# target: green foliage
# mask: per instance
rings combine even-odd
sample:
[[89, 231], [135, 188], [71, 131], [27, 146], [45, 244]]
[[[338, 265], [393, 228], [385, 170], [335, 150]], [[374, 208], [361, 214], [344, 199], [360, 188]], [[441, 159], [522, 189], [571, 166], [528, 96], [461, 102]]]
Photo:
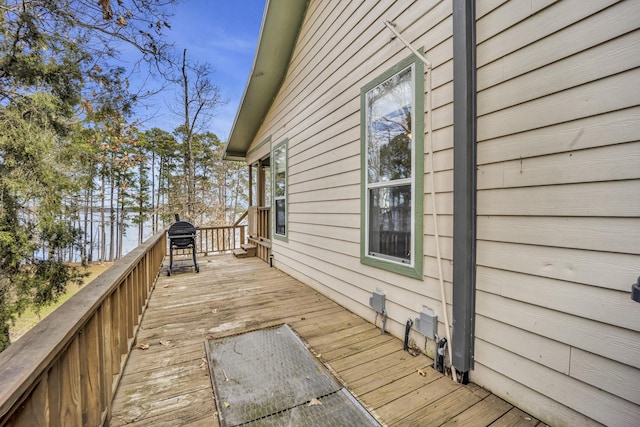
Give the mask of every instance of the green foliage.
[[[118, 203], [122, 206], [134, 197], [129, 192], [134, 176], [131, 169], [137, 158], [132, 125], [127, 120], [138, 97], [130, 93], [125, 69], [109, 67], [109, 62], [118, 56], [118, 48], [124, 43], [134, 46], [145, 60], [158, 64], [168, 59], [161, 33], [169, 26], [167, 22], [169, 6], [179, 0], [156, 2], [125, 0], [70, 0], [66, 1], [34, 0], [15, 2], [0, 0], [0, 150], [0, 352], [9, 344], [9, 327], [14, 318], [28, 306], [37, 308], [56, 300], [68, 284], [83, 277], [78, 268], [65, 264], [65, 254], [77, 248], [83, 236], [77, 224], [80, 193], [91, 194], [87, 203], [92, 203], [98, 173], [108, 177], [113, 188], [117, 187]], [[82, 124], [82, 119], [94, 124], [93, 128]]]
[[[63, 150], [64, 141], [60, 136], [59, 129], [67, 129], [66, 124], [60, 122], [57, 106], [59, 98], [47, 93], [36, 93], [17, 99], [14, 103], [0, 107], [0, 121], [5, 125], [0, 128], [0, 351], [8, 344], [7, 328], [10, 322], [28, 306], [39, 307], [56, 299], [69, 281], [80, 277], [77, 269], [64, 264], [55, 256], [59, 250], [74, 244], [78, 233], [63, 218], [63, 199], [74, 186], [65, 174], [63, 165], [59, 162], [58, 153]], [[38, 259], [35, 254], [44, 252], [45, 259]]]
[[[168, 11], [177, 0], [156, 1], [114, 0], [31, 0], [20, 2], [0, 1], [0, 352], [9, 345], [9, 327], [15, 318], [28, 307], [38, 309], [56, 300], [70, 283], [79, 282], [83, 275], [69, 260], [112, 260], [118, 257], [128, 214], [132, 214], [142, 240], [142, 227], [151, 217], [155, 231], [173, 220], [173, 213], [191, 213], [199, 225], [231, 223], [246, 206], [246, 169], [243, 164], [222, 161], [223, 143], [212, 133], [200, 132], [216, 106], [224, 102], [219, 88], [210, 82], [208, 66], [186, 67], [186, 51], [183, 56], [180, 82], [185, 103], [196, 102], [181, 126], [172, 133], [156, 128], [140, 133], [132, 116], [140, 100], [140, 88], [131, 89], [128, 76], [131, 71], [113, 64], [123, 43], [128, 43], [162, 75], [170, 58], [162, 37], [168, 26]], [[189, 99], [188, 93], [199, 95]]]
[[153, 211], [153, 222], [158, 228], [160, 223], [166, 224], [172, 221], [174, 213], [182, 213], [184, 208], [184, 200], [181, 196], [185, 193], [184, 182], [178, 174], [184, 157], [181, 151], [181, 146], [172, 133], [158, 128], [153, 128], [144, 132], [144, 144], [150, 154], [152, 176], [157, 176], [158, 182], [153, 184], [152, 192], [156, 198], [152, 203], [155, 207]]

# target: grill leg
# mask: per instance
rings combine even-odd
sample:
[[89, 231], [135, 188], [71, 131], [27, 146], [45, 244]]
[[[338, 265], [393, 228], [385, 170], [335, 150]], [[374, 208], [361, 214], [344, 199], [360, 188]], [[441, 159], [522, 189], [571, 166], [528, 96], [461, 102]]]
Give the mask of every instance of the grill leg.
[[194, 244], [192, 248], [192, 256], [195, 269], [196, 273], [199, 273], [199, 267], [196, 261], [196, 252], [195, 241]]
[[169, 277], [171, 275], [171, 271], [173, 264], [173, 248], [171, 244], [170, 245], [170, 262], [168, 270], [168, 273]]

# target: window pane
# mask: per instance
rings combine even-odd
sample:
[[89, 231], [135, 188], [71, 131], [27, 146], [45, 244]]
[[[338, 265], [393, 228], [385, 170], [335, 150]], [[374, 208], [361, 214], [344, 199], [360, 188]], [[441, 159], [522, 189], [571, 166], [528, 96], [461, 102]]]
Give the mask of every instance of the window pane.
[[284, 197], [286, 190], [286, 162], [284, 145], [274, 150], [274, 197]]
[[368, 182], [372, 183], [381, 182], [387, 182], [411, 177], [412, 107], [413, 92], [412, 83], [412, 68], [410, 67], [395, 75], [366, 93], [367, 111], [366, 135], [367, 143]]
[[410, 261], [411, 255], [411, 185], [369, 189], [369, 254], [378, 254], [403, 260]]
[[285, 197], [286, 185], [285, 171], [280, 172], [278, 171], [275, 176], [274, 185], [274, 196], [277, 197]]
[[275, 229], [276, 234], [282, 235], [286, 235], [285, 216], [285, 199], [275, 199], [275, 225], [276, 231]]
[[265, 190], [265, 197], [264, 202], [266, 207], [272, 206], [271, 205], [271, 194], [272, 190], [271, 185], [271, 170], [269, 166], [265, 166], [264, 168]]

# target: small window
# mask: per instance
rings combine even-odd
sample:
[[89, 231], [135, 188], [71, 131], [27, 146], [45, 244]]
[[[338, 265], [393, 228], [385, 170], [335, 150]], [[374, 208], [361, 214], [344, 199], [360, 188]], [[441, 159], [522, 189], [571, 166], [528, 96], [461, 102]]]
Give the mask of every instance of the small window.
[[423, 171], [424, 73], [422, 63], [411, 57], [389, 70], [362, 89], [361, 96], [362, 215], [361, 258], [363, 263], [418, 278], [422, 277], [422, 229]]
[[273, 221], [274, 237], [286, 238], [287, 234], [287, 150], [288, 142], [286, 139], [274, 147], [272, 151], [273, 189]]

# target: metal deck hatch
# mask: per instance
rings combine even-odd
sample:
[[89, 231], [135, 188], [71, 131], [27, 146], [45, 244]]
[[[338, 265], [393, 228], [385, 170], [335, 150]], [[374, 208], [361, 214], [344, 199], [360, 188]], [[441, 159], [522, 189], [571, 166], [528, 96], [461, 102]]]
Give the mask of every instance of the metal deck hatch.
[[364, 409], [354, 397], [333, 378], [325, 368], [308, 350], [305, 345], [288, 325], [265, 329], [232, 336], [208, 340], [206, 344], [207, 355], [221, 426], [379, 426], [378, 422]]

